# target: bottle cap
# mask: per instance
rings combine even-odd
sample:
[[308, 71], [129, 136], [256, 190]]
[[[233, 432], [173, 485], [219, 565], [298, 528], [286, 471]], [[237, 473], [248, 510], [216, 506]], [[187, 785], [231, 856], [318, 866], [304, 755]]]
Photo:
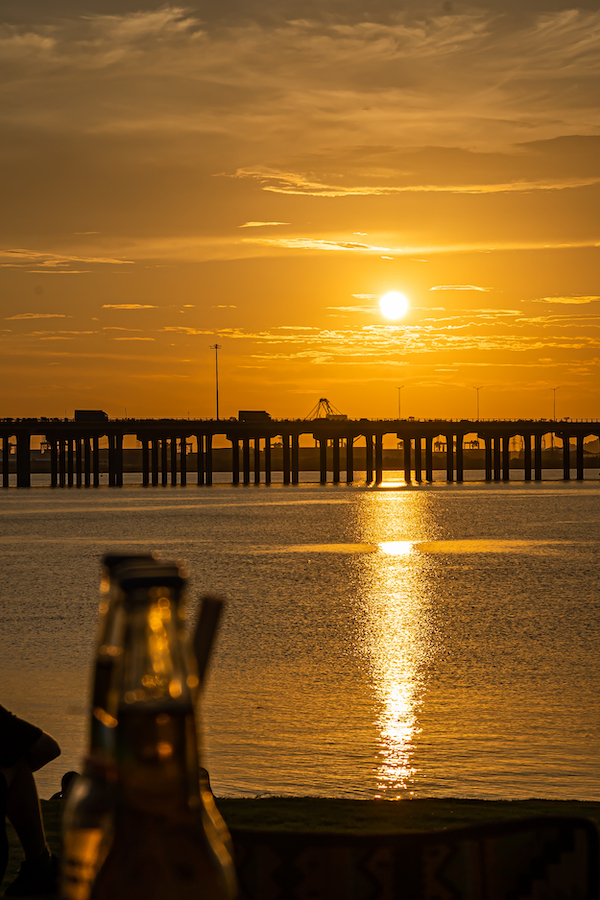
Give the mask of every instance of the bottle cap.
[[118, 580], [123, 591], [129, 592], [139, 588], [144, 589], [155, 587], [164, 587], [173, 589], [180, 592], [186, 584], [186, 571], [176, 563], [157, 563], [145, 565], [141, 562], [124, 565], [118, 572]]

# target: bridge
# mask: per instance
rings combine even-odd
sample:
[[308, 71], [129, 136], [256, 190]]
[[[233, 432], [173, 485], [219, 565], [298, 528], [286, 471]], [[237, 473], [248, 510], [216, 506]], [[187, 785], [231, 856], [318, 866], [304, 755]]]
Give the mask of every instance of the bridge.
[[463, 482], [468, 445], [484, 443], [486, 481], [508, 481], [515, 466], [515, 455], [510, 456], [509, 441], [520, 437], [522, 448], [516, 464], [522, 466], [524, 481], [542, 480], [543, 437], [561, 440], [563, 478], [569, 479], [573, 469], [577, 480], [584, 479], [584, 440], [600, 438], [600, 420], [394, 419], [349, 419], [343, 415], [311, 419], [273, 419], [265, 412], [254, 417], [233, 419], [110, 419], [106, 416], [77, 419], [0, 419], [0, 432], [3, 488], [9, 487], [11, 470], [16, 472], [16, 487], [30, 487], [32, 468], [32, 437], [42, 438], [50, 457], [50, 481], [52, 486], [99, 486], [101, 470], [108, 472], [108, 486], [123, 486], [125, 437], [134, 437], [141, 447], [139, 468], [143, 484], [186, 484], [190, 471], [199, 485], [212, 484], [215, 458], [214, 439], [220, 435], [230, 446], [225, 452], [232, 483], [271, 483], [272, 471], [281, 471], [284, 484], [298, 484], [301, 461], [300, 437], [310, 434], [318, 450], [318, 469], [321, 482], [339, 483], [343, 472], [347, 483], [355, 481], [355, 471], [366, 471], [366, 483], [381, 483], [384, 469], [383, 436], [393, 434], [402, 445], [400, 467], [407, 482], [433, 481], [434, 459], [444, 458], [447, 482]]

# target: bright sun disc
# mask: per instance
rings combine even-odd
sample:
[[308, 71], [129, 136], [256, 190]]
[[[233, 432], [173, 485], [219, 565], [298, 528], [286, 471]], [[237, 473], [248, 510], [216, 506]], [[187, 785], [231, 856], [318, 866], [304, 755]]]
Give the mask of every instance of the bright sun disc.
[[399, 319], [407, 312], [408, 306], [408, 302], [405, 296], [398, 292], [393, 291], [388, 293], [381, 298], [380, 303], [381, 312], [387, 319]]

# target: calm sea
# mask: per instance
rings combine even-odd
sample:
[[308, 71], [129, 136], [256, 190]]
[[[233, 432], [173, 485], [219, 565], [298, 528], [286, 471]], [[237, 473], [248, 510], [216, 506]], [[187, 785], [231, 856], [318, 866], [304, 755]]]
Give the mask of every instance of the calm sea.
[[95, 635], [100, 555], [110, 550], [156, 550], [165, 557], [185, 559], [190, 571], [192, 608], [203, 591], [218, 592], [229, 600], [212, 665], [203, 710], [205, 755], [215, 790], [220, 795], [294, 794], [360, 798], [418, 796], [600, 799], [600, 483], [435, 484], [411, 489], [389, 481], [379, 488], [339, 485], [177, 487], [7, 490], [0, 495], [0, 553], [3, 591], [0, 624], [0, 703], [49, 730], [62, 744], [63, 756], [37, 775], [42, 797], [58, 789], [61, 772], [78, 767], [85, 747], [89, 664]]

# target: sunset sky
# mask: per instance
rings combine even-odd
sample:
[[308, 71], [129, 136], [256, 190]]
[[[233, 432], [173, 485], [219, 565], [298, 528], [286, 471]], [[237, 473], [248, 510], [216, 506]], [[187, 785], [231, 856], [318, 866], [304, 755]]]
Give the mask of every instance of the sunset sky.
[[[0, 267], [0, 416], [71, 416], [75, 408], [101, 408], [114, 416], [214, 416], [214, 343], [219, 342], [220, 415], [235, 416], [240, 408], [266, 409], [274, 416], [305, 416], [322, 396], [350, 416], [397, 416], [400, 385], [403, 415], [475, 417], [478, 386], [481, 417], [552, 416], [554, 393], [558, 416], [600, 417], [600, 13], [596, 4], [509, 0], [493, 6], [453, 0], [357, 3], [353, 0], [212, 2], [179, 6], [111, 0], [5, 0], [0, 36], [0, 89], [2, 196]], [[389, 290], [405, 294], [410, 310], [396, 322], [383, 318], [378, 301]]]

